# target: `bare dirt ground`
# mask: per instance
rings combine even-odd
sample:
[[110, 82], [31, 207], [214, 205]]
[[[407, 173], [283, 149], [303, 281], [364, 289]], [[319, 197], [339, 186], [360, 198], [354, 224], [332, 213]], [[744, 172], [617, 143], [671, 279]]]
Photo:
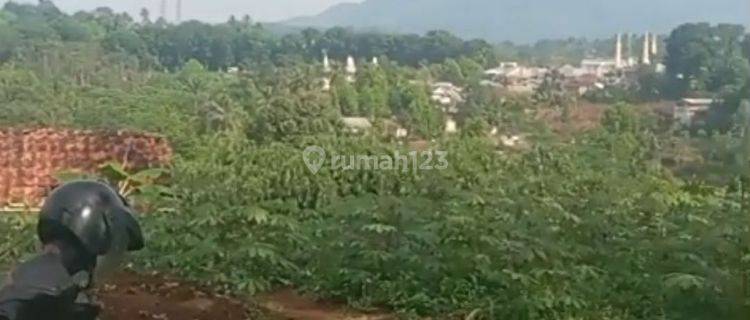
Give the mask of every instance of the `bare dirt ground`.
[[308, 297], [303, 296], [290, 289], [284, 289], [273, 293], [259, 296], [257, 300], [263, 307], [278, 318], [293, 320], [385, 320], [398, 319], [391, 315], [378, 313], [366, 314], [352, 310], [336, 303], [317, 301]]
[[299, 294], [290, 289], [285, 289], [246, 300], [214, 294], [210, 290], [158, 275], [138, 275], [131, 273], [122, 273], [98, 290], [97, 296], [103, 307], [102, 320], [135, 320], [139, 319], [168, 320], [382, 320], [397, 319], [393, 316], [365, 314], [354, 311], [340, 304], [317, 301]]
[[541, 120], [546, 123], [556, 132], [562, 134], [570, 134], [590, 130], [598, 127], [607, 106], [602, 104], [595, 104], [582, 101], [575, 106], [571, 106], [569, 119], [566, 123], [563, 119], [561, 110], [551, 109], [552, 108], [538, 110], [537, 119]]
[[[568, 121], [564, 121], [561, 110], [552, 109], [550, 108], [539, 110], [537, 114], [537, 119], [547, 123], [554, 132], [565, 135], [583, 132], [597, 128], [601, 125], [601, 121], [604, 116], [605, 111], [613, 105], [598, 103], [593, 103], [585, 101], [580, 101], [575, 105], [571, 106], [570, 113]], [[661, 117], [670, 116], [673, 101], [660, 101], [658, 102], [650, 102], [633, 105], [634, 110], [640, 114], [657, 115]]]
[[207, 290], [154, 275], [137, 275], [129, 273], [124, 273], [116, 277], [98, 290], [97, 296], [103, 306], [104, 311], [101, 320], [126, 320], [145, 319], [168, 320], [230, 320], [263, 319], [257, 311], [253, 312], [249, 305], [238, 300], [224, 296], [212, 294]]

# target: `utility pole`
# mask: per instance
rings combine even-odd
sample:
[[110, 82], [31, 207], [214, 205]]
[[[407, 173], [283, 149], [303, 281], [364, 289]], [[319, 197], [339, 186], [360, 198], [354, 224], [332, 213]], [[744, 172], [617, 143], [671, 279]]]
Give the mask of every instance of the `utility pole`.
[[176, 3], [176, 23], [180, 23], [182, 18], [182, 0], [177, 0]]
[[165, 22], [166, 20], [166, 14], [167, 4], [167, 0], [161, 0], [160, 13], [160, 18], [162, 18]]

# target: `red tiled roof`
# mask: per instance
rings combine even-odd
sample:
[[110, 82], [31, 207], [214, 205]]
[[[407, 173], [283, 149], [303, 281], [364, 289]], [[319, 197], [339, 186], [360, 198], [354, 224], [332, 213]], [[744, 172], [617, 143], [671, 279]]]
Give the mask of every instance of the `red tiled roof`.
[[98, 166], [111, 161], [123, 162], [129, 169], [138, 169], [168, 164], [172, 156], [172, 150], [166, 139], [149, 134], [120, 131], [100, 131], [42, 128], [0, 128], [0, 208], [13, 204], [23, 204], [33, 207], [39, 205], [46, 194], [57, 182], [53, 175], [65, 170], [80, 170], [86, 172], [95, 172]]

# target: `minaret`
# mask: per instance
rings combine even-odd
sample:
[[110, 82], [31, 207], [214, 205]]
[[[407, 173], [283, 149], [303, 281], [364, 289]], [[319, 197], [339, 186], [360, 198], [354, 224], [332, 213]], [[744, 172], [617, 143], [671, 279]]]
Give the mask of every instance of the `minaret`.
[[357, 70], [354, 58], [351, 55], [347, 57], [346, 72], [351, 74], [355, 74]]
[[632, 33], [627, 33], [625, 34], [626, 40], [626, 44], [625, 42], [626, 50], [625, 48], [626, 64], [627, 66], [632, 67], [635, 63], [634, 64], [633, 51], [633, 37]]
[[615, 64], [617, 69], [619, 69], [623, 67], [622, 58], [622, 45], [621, 34], [618, 33], [616, 36], [615, 55]]
[[331, 67], [328, 55], [326, 50], [323, 50], [323, 70], [324, 74], [321, 80], [322, 80], [323, 84], [323, 91], [329, 91], [331, 88], [331, 78], [330, 80]]
[[651, 64], [650, 57], [650, 47], [649, 34], [647, 31], [644, 36], [643, 49], [642, 64], [646, 65], [650, 65]]
[[345, 72], [346, 70], [347, 76], [347, 81], [352, 82], [356, 81], [355, 80], [355, 76], [357, 71], [354, 58], [351, 55], [347, 57], [347, 62]]
[[658, 36], [659, 35], [653, 34], [651, 38], [651, 55], [655, 57], [658, 55]]
[[331, 72], [331, 68], [329, 58], [326, 51], [323, 51], [323, 68], [325, 73], [329, 73]]

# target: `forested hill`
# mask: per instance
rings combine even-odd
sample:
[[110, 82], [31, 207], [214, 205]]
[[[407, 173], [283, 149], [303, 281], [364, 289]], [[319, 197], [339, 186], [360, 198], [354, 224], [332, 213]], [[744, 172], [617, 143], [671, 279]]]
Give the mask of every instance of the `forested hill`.
[[433, 29], [444, 29], [465, 37], [500, 41], [531, 42], [542, 39], [576, 37], [582, 36], [599, 38], [626, 31], [641, 32], [648, 30], [665, 33], [682, 23], [700, 21], [716, 23], [750, 23], [750, 0], [640, 0], [620, 1], [582, 0], [426, 0], [368, 0], [360, 4], [344, 4], [333, 7], [317, 16], [296, 18], [285, 22], [289, 25], [325, 27], [336, 26], [351, 26], [357, 28], [377, 29], [385, 31], [422, 33]]

